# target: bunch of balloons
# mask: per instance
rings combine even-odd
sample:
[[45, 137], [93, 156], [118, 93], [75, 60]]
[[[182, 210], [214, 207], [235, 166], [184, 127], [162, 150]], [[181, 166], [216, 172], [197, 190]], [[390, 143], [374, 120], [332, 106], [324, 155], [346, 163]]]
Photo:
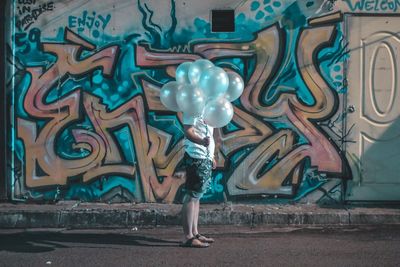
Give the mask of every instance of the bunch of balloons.
[[204, 59], [200, 59], [193, 62], [185, 62], [179, 65], [176, 71], [176, 81], [172, 81], [167, 83], [161, 88], [160, 97], [162, 104], [170, 110], [177, 112], [182, 112], [187, 116], [197, 117], [202, 115], [205, 122], [209, 125], [215, 128], [219, 128], [225, 126], [231, 121], [234, 112], [231, 102], [239, 98], [243, 91], [244, 85], [242, 78], [236, 72], [225, 72], [222, 68], [215, 66], [211, 61]]

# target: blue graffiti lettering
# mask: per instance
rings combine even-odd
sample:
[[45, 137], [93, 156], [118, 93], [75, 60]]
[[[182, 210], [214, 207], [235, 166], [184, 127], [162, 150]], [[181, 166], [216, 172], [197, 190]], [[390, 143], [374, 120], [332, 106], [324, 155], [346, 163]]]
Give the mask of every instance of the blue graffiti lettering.
[[400, 0], [359, 0], [355, 1], [351, 0], [344, 0], [344, 1], [348, 6], [352, 12], [357, 11], [385, 11], [390, 10], [388, 11], [396, 12], [398, 9], [400, 5]]
[[80, 17], [73, 16], [69, 16], [68, 19], [68, 24], [69, 28], [74, 29], [72, 28], [77, 28], [77, 31], [80, 33], [84, 32], [86, 29], [90, 32], [93, 37], [98, 38], [100, 35], [99, 29], [105, 30], [106, 26], [107, 26], [111, 19], [111, 15], [109, 13], [105, 16], [98, 14], [94, 11], [89, 16], [89, 12], [85, 10]]
[[39, 29], [35, 28], [34, 28], [29, 31], [29, 33], [24, 32], [16, 33], [13, 37], [13, 41], [17, 49], [17, 51], [23, 54], [28, 54], [31, 50], [36, 48], [39, 47], [40, 43], [40, 37], [41, 33]]

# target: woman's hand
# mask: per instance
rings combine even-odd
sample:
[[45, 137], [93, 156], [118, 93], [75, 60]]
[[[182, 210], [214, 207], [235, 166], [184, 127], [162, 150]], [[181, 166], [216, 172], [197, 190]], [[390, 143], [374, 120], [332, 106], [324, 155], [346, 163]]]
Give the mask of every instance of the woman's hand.
[[202, 138], [197, 134], [196, 133], [194, 127], [191, 125], [184, 125], [185, 135], [190, 141], [203, 146], [207, 147], [209, 146], [211, 141], [210, 138], [211, 137], [206, 137]]
[[212, 169], [216, 169], [217, 167], [217, 162], [214, 157], [213, 162]]
[[204, 137], [202, 140], [202, 145], [206, 147], [208, 147], [210, 143], [210, 137]]

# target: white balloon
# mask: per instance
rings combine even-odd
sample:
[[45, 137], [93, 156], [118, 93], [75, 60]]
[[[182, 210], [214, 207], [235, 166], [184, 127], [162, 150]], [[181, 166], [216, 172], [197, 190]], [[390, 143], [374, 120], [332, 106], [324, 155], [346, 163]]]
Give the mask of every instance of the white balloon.
[[219, 97], [224, 95], [229, 85], [229, 80], [228, 76], [224, 70], [222, 68], [214, 66], [205, 70], [202, 74], [199, 82], [199, 86], [203, 91], [207, 97], [208, 98], [215, 99]]
[[176, 101], [176, 96], [182, 85], [175, 81], [171, 81], [163, 85], [160, 91], [160, 99], [163, 105], [168, 109], [176, 112], [180, 111], [180, 109]]
[[192, 84], [197, 84], [200, 80], [201, 75], [205, 70], [214, 66], [212, 62], [208, 60], [204, 59], [198, 59], [190, 65], [189, 71], [188, 74], [189, 79]]
[[203, 92], [198, 88], [193, 85], [189, 84], [186, 84], [182, 86], [182, 87], [178, 92], [176, 98], [179, 107], [184, 114], [190, 116], [198, 116], [202, 114], [205, 104], [206, 100]]
[[215, 128], [219, 128], [225, 126], [232, 120], [234, 113], [233, 107], [231, 103], [226, 99], [223, 97], [219, 97], [221, 98], [210, 100], [206, 105], [204, 109], [203, 117], [205, 122], [209, 125]]
[[176, 81], [183, 84], [184, 83], [190, 83], [190, 81], [188, 75], [189, 70], [190, 66], [194, 63], [190, 62], [184, 62], [179, 65], [176, 70], [176, 76], [175, 74]]
[[241, 76], [235, 72], [229, 72], [227, 73], [229, 80], [229, 85], [227, 90], [225, 94], [225, 98], [232, 102], [233, 101], [239, 98], [243, 92], [244, 88], [244, 84], [243, 80]]

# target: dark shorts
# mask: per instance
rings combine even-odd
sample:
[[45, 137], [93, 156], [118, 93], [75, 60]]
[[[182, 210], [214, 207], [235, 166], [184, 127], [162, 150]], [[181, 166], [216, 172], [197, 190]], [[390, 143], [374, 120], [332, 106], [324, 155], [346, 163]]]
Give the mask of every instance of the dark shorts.
[[186, 152], [184, 158], [186, 169], [186, 181], [185, 185], [186, 193], [190, 196], [194, 198], [201, 198], [211, 185], [212, 169], [212, 161], [209, 159], [198, 159], [190, 157]]

